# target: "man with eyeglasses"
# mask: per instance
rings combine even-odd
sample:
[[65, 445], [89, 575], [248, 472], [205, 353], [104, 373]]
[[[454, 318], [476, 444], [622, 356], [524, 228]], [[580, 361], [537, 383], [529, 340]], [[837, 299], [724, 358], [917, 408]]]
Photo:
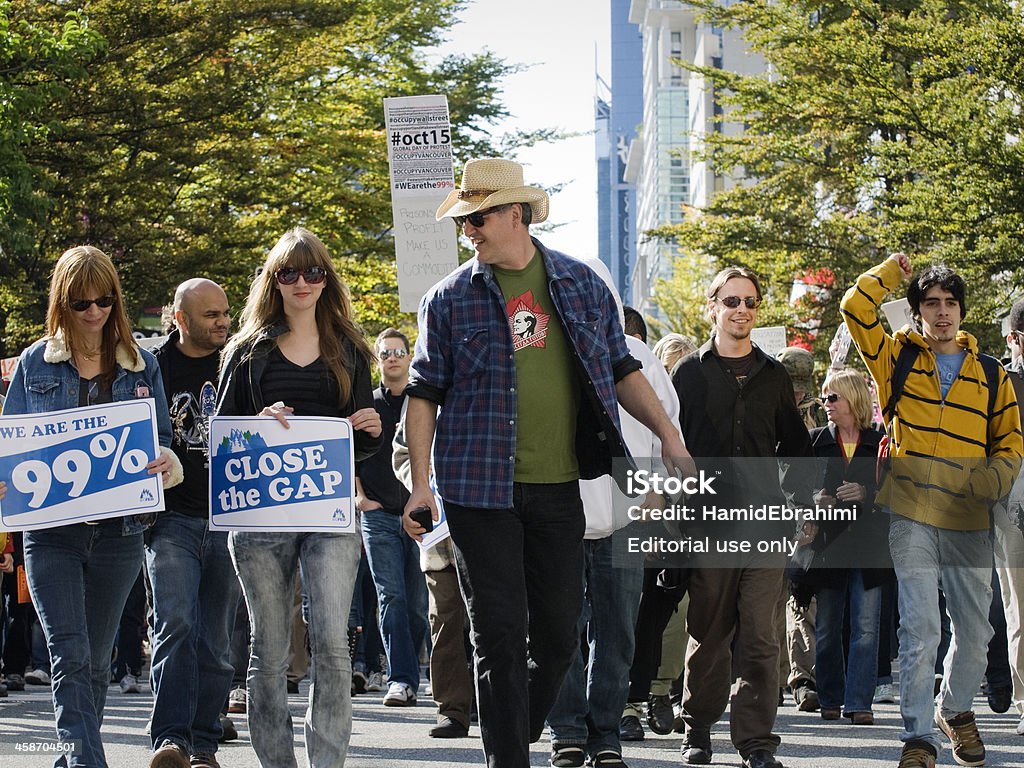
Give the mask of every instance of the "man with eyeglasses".
[[629, 460], [618, 417], [618, 403], [661, 438], [663, 455], [669, 470], [692, 472], [692, 461], [654, 392], [627, 349], [615, 301], [601, 279], [585, 264], [548, 248], [530, 235], [529, 226], [547, 219], [549, 203], [545, 190], [523, 184], [523, 167], [506, 159], [488, 158], [467, 162], [459, 190], [453, 190], [438, 209], [437, 219], [454, 218], [476, 256], [433, 287], [421, 301], [406, 420], [413, 488], [405, 513], [405, 531], [418, 539], [425, 530], [408, 515], [416, 507], [429, 506], [438, 518], [429, 479], [433, 452], [437, 487], [445, 507], [473, 637], [480, 727], [489, 768], [528, 768], [530, 742], [538, 740], [579, 640], [576, 628], [582, 605], [584, 516], [578, 480], [613, 473], [613, 458], [620, 458], [619, 479]]
[[154, 751], [150, 768], [216, 768], [217, 743], [224, 739], [221, 712], [230, 690], [234, 670], [229, 661], [230, 638], [240, 590], [228, 549], [226, 532], [209, 531], [208, 480], [209, 418], [215, 409], [220, 353], [227, 341], [231, 323], [228, 299], [219, 285], [205, 278], [191, 278], [177, 287], [172, 304], [174, 328], [166, 342], [154, 350], [165, 385], [173, 432], [172, 447], [185, 469], [183, 483], [165, 493], [166, 511], [160, 513], [147, 535], [146, 564], [152, 589], [152, 685], [155, 695], [150, 732]]
[[[889, 544], [899, 588], [900, 708], [904, 726], [899, 768], [934, 768], [941, 744], [940, 730], [950, 741], [956, 763], [971, 766], [983, 766], [987, 755], [971, 708], [986, 668], [987, 647], [993, 631], [989, 622], [993, 554], [990, 536], [990, 505], [1009, 494], [1023, 451], [1019, 410], [1011, 382], [996, 360], [980, 354], [976, 338], [960, 329], [966, 311], [964, 279], [945, 265], [932, 265], [914, 276], [910, 256], [897, 252], [861, 276], [843, 297], [840, 306], [848, 329], [876, 385], [890, 440], [891, 467], [875, 501], [890, 512]], [[906, 279], [913, 323], [889, 335], [880, 322], [879, 309], [888, 294]], [[934, 690], [934, 671], [940, 636], [940, 612], [937, 595], [941, 585], [955, 641], [944, 661], [944, 673], [937, 696]], [[893, 402], [894, 377], [903, 370], [902, 391]]]
[[[779, 682], [779, 646], [775, 615], [784, 584], [784, 558], [755, 552], [743, 556], [734, 568], [723, 563], [698, 561], [690, 571], [687, 625], [690, 636], [685, 663], [682, 717], [686, 727], [681, 755], [687, 764], [710, 764], [712, 759], [711, 727], [720, 719], [731, 697], [730, 737], [746, 768], [782, 768], [774, 756], [781, 739], [772, 732], [776, 717]], [[674, 369], [673, 382], [680, 401], [680, 427], [693, 457], [730, 458], [728, 473], [747, 468], [738, 459], [757, 457], [811, 457], [810, 437], [798, 410], [790, 377], [784, 365], [753, 345], [750, 337], [763, 296], [757, 274], [743, 267], [728, 267], [714, 277], [707, 292], [707, 310], [713, 325], [711, 339]], [[728, 476], [714, 501], [716, 506], [730, 506], [728, 488], [744, 484]]]
[[[385, 706], [415, 706], [419, 680], [419, 651], [428, 632], [426, 581], [420, 569], [418, 547], [403, 531], [402, 515], [409, 493], [393, 472], [391, 450], [382, 450], [357, 465], [356, 504], [361, 514], [361, 529], [368, 565], [378, 594], [379, 624], [388, 662], [388, 689], [382, 700]], [[396, 426], [401, 418], [411, 361], [408, 338], [395, 328], [388, 328], [378, 335], [376, 342], [381, 382], [374, 394], [374, 405], [381, 417], [383, 445], [388, 446], [393, 442]]]

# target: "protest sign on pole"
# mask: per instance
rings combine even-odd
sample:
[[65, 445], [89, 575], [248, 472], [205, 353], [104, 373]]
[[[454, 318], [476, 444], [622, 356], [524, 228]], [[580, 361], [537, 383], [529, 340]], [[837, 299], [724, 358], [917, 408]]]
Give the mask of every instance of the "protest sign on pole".
[[884, 316], [893, 334], [905, 326], [910, 325], [913, 329], [914, 321], [912, 311], [908, 300], [905, 297], [882, 303], [881, 308]]
[[402, 312], [415, 312], [422, 297], [432, 286], [458, 266], [457, 234], [452, 219], [435, 220], [436, 210], [454, 186], [450, 128], [447, 100], [442, 94], [405, 97], [385, 98], [384, 105], [391, 185], [394, 236], [400, 305]]
[[750, 331], [750, 340], [755, 344], [768, 356], [774, 358], [787, 346], [786, 328], [783, 326], [770, 326], [772, 327], [755, 328]]
[[157, 476], [148, 474], [146, 466], [158, 453], [155, 402], [149, 398], [50, 412], [0, 417], [0, 478], [7, 480], [7, 495], [0, 504], [0, 523], [9, 530], [32, 530], [74, 523], [155, 512], [164, 509], [162, 480]]
[[210, 423], [210, 529], [262, 531], [325, 531], [343, 533], [355, 533], [354, 466], [351, 423], [346, 419], [319, 417], [290, 417], [288, 429], [271, 417], [214, 416]]

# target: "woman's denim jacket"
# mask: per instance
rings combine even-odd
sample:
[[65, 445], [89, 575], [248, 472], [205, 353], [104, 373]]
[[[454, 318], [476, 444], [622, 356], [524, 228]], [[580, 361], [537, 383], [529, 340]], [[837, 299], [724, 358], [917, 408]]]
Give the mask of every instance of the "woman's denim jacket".
[[[57, 336], [37, 341], [22, 353], [16, 366], [3, 408], [3, 415], [18, 415], [62, 410], [79, 407], [80, 376], [62, 336]], [[162, 453], [168, 453], [172, 435], [168, 408], [163, 383], [156, 360], [150, 352], [140, 349], [141, 362], [135, 362], [126, 348], [119, 344], [116, 355], [116, 372], [112, 387], [112, 399], [116, 402], [136, 399], [136, 386], [141, 385], [147, 386], [155, 404], [158, 438]], [[139, 516], [123, 517], [122, 535], [140, 533], [145, 527]], [[175, 467], [165, 487], [170, 487], [181, 480], [181, 467], [175, 456]]]

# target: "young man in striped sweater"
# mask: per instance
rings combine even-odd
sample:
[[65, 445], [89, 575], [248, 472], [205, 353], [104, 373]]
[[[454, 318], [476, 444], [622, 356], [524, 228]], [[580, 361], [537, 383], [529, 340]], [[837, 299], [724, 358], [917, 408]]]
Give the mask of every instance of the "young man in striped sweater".
[[[985, 763], [985, 751], [970, 705], [985, 672], [987, 646], [993, 631], [988, 621], [992, 556], [989, 505], [1009, 493], [1023, 452], [1018, 404], [1005, 370], [982, 362], [975, 337], [959, 329], [966, 311], [964, 279], [947, 267], [931, 266], [912, 279], [907, 293], [916, 329], [908, 326], [889, 336], [880, 322], [877, 310], [887, 294], [912, 275], [911, 259], [900, 252], [864, 274], [844, 296], [841, 305], [846, 324], [876, 384], [881, 405], [889, 403], [903, 348], [912, 346], [915, 354], [901, 394], [886, 415], [892, 468], [876, 500], [891, 511], [890, 548], [899, 583], [901, 708], [904, 724], [901, 768], [933, 768], [941, 744], [937, 726], [951, 740], [955, 761], [969, 767]], [[933, 670], [941, 628], [937, 595], [940, 586], [945, 595], [954, 635], [938, 697], [933, 701]]]

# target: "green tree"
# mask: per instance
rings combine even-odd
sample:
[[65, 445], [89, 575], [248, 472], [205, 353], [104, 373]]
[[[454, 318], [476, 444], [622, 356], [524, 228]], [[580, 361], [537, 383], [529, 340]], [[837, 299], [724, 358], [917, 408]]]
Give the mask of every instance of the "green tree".
[[773, 305], [783, 306], [787, 323], [797, 325], [809, 308], [787, 306], [792, 280], [828, 267], [834, 287], [811, 307], [822, 325], [816, 346], [826, 347], [838, 320], [838, 299], [859, 273], [899, 248], [919, 255], [918, 262], [944, 260], [963, 273], [972, 287], [969, 318], [973, 329], [986, 328], [1024, 276], [1024, 150], [1018, 140], [1024, 127], [1020, 103], [1024, 81], [1024, 24], [1018, 7], [1008, 1], [884, 0], [821, 3], [798, 0], [751, 0], [727, 5], [691, 0], [711, 24], [741, 29], [751, 48], [768, 61], [767, 74], [746, 76], [713, 68], [691, 67], [709, 80], [729, 120], [745, 125], [742, 136], [714, 134], [703, 152], [718, 172], [746, 176], [748, 183], [717, 195], [701, 216], [660, 232], [690, 251], [707, 254], [716, 264], [743, 263], [765, 276]]
[[496, 83], [510, 68], [488, 53], [449, 58], [431, 67], [424, 54], [453, 22], [463, 0], [251, 0], [242, 4], [233, 0], [97, 0], [54, 3], [43, 0], [14, 0], [8, 7], [12, 21], [52, 32], [66, 26], [70, 10], [101, 38], [76, 85], [43, 101], [49, 130], [24, 144], [24, 157], [35, 178], [34, 191], [44, 202], [43, 215], [19, 225], [17, 236], [2, 239], [4, 265], [33, 300], [8, 312], [20, 315], [18, 325], [6, 327], [6, 348], [14, 351], [38, 334], [47, 277], [54, 259], [69, 246], [88, 241], [116, 259], [131, 308], [164, 304], [177, 281], [200, 273], [222, 282], [236, 306], [243, 300], [251, 275], [279, 234], [298, 224], [317, 232], [354, 283], [354, 301], [370, 333], [390, 323], [386, 294], [395, 290], [386, 144], [383, 135], [383, 97], [435, 92], [447, 94], [460, 146], [476, 152], [488, 144], [487, 125], [503, 115]]

